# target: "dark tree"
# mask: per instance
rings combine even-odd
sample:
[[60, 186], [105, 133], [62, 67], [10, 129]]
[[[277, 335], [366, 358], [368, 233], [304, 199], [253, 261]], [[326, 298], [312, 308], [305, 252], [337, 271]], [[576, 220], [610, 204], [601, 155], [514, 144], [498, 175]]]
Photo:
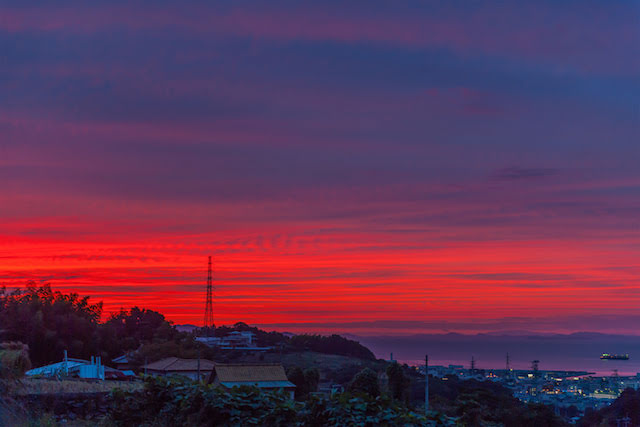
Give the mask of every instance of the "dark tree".
[[70, 356], [87, 358], [98, 351], [97, 329], [102, 310], [102, 303], [90, 304], [89, 297], [79, 297], [77, 293], [64, 294], [52, 291], [49, 284], [40, 286], [30, 282], [25, 289], [7, 293], [3, 290], [0, 291], [0, 323], [4, 331], [4, 341], [20, 341], [28, 345], [32, 363], [37, 366], [62, 360], [64, 349], [68, 350]]
[[358, 373], [353, 379], [349, 385], [348, 390], [353, 393], [360, 393], [375, 397], [380, 395], [380, 391], [379, 387], [377, 374], [372, 370], [368, 368], [365, 368]]
[[287, 375], [289, 381], [293, 383], [296, 387], [295, 392], [295, 400], [302, 400], [306, 398], [305, 387], [305, 379], [303, 370], [299, 367], [296, 366], [288, 370]]
[[386, 372], [389, 383], [389, 391], [392, 398], [406, 403], [409, 397], [410, 379], [409, 377], [405, 375], [403, 367], [397, 363], [392, 363], [387, 367]]
[[307, 393], [312, 393], [317, 391], [319, 383], [320, 377], [319, 371], [315, 368], [309, 368], [304, 370], [304, 374], [305, 384]]
[[165, 318], [162, 314], [152, 310], [144, 309], [138, 307], [134, 307], [128, 311], [122, 309], [117, 313], [111, 316], [104, 324], [100, 325], [99, 332], [101, 345], [104, 352], [111, 358], [116, 357], [124, 352], [138, 349], [141, 345], [150, 343], [153, 341], [168, 341], [177, 340], [182, 334], [173, 327]]
[[595, 425], [612, 426], [618, 425], [618, 421], [629, 416], [630, 425], [635, 426], [640, 425], [640, 390], [634, 390], [630, 388], [624, 390], [618, 398], [610, 405], [595, 411], [590, 411], [578, 422], [578, 426], [591, 426]]
[[305, 400], [309, 397], [309, 393], [317, 391], [319, 380], [319, 373], [317, 369], [307, 369], [303, 371], [300, 367], [292, 367], [287, 373], [289, 381], [296, 385], [295, 396], [295, 400]]

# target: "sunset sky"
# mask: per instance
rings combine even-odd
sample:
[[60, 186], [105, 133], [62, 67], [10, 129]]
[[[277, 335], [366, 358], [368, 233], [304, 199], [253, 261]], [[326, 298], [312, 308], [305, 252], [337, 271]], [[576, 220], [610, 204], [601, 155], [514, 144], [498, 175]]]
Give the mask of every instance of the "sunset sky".
[[282, 330], [397, 334], [442, 331], [475, 332], [502, 330], [640, 332], [640, 2], [603, 0], [515, 2], [430, 1], [242, 1], [190, 2], [148, 1], [72, 2], [11, 0], [0, 2], [0, 282], [12, 288], [33, 280], [104, 301], [105, 314], [135, 305], [160, 311], [176, 323], [203, 324], [207, 255], [214, 256], [215, 324], [245, 322]]

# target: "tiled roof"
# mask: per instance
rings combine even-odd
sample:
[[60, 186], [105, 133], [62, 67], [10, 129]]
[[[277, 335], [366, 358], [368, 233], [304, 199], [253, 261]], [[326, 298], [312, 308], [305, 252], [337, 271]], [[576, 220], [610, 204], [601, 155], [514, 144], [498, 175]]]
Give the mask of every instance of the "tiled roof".
[[[198, 359], [184, 359], [173, 357], [169, 357], [146, 365], [147, 370], [171, 372], [169, 371], [198, 371]], [[204, 359], [200, 359], [200, 371], [209, 371], [213, 370], [215, 363], [212, 361]]]
[[284, 381], [288, 382], [288, 378], [282, 365], [274, 364], [263, 364], [259, 365], [243, 364], [233, 364], [225, 365], [217, 364], [211, 377], [217, 377], [218, 381], [222, 383], [227, 382], [244, 382], [253, 384], [255, 383], [269, 381]]

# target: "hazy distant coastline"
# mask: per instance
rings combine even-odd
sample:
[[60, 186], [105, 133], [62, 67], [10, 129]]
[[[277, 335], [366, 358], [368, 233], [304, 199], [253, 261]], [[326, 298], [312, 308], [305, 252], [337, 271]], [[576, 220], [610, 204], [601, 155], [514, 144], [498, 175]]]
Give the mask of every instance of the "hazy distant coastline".
[[[394, 359], [409, 363], [422, 361], [427, 352], [433, 364], [461, 364], [468, 366], [473, 355], [479, 368], [504, 368], [506, 353], [509, 353], [512, 367], [526, 370], [534, 359], [540, 360], [540, 369], [582, 370], [595, 372], [601, 375], [611, 375], [615, 368], [620, 375], [634, 375], [640, 371], [640, 336], [619, 335], [584, 332], [569, 334], [550, 334], [534, 333], [516, 334], [509, 332], [468, 335], [455, 333], [441, 334], [420, 334], [401, 336], [366, 336], [346, 335], [371, 349], [377, 357], [388, 359], [393, 351]], [[629, 353], [631, 358], [627, 361], [600, 360], [599, 355], [604, 352], [615, 353]]]

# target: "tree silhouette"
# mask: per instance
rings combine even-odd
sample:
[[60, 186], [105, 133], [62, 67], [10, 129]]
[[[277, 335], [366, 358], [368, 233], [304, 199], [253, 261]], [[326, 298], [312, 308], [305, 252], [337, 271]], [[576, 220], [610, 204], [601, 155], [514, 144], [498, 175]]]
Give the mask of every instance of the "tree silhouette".
[[102, 310], [102, 303], [90, 304], [88, 297], [80, 298], [77, 293], [64, 294], [52, 291], [49, 284], [38, 286], [31, 281], [25, 289], [7, 293], [5, 289], [0, 290], [0, 323], [4, 330], [3, 340], [20, 341], [28, 345], [32, 362], [36, 366], [61, 360], [65, 349], [77, 357], [88, 357], [96, 352], [98, 347], [97, 329]]

